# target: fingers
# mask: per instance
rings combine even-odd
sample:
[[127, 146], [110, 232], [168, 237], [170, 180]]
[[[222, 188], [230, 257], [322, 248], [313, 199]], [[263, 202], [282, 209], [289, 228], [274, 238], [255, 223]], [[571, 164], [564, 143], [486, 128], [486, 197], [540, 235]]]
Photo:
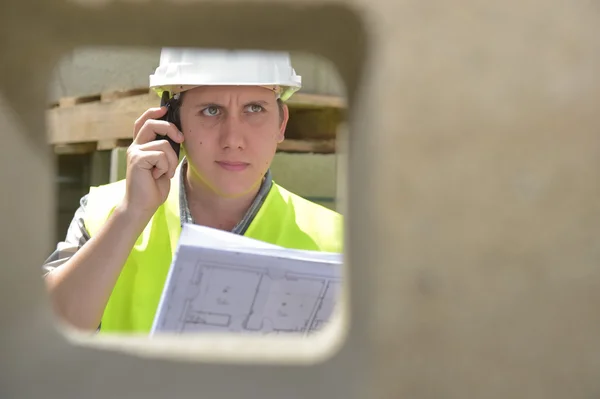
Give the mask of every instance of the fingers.
[[131, 152], [130, 158], [131, 160], [131, 165], [140, 169], [151, 170], [152, 176], [157, 179], [164, 175], [171, 177], [169, 160], [165, 152], [161, 151], [146, 151], [136, 150]]
[[181, 143], [183, 140], [183, 135], [174, 124], [161, 119], [159, 119], [164, 117], [167, 111], [167, 107], [163, 106], [164, 107], [152, 108], [145, 111], [134, 123], [134, 143], [141, 144], [149, 142], [156, 139], [156, 135], [169, 136], [174, 142]]
[[140, 145], [156, 140], [157, 135], [170, 137], [174, 142], [180, 143], [184, 140], [183, 135], [174, 124], [161, 120], [155, 120], [149, 119], [144, 123], [134, 140], [134, 144]]
[[150, 151], [159, 151], [163, 152], [166, 156], [167, 160], [169, 164], [169, 171], [168, 176], [171, 177], [173, 176], [177, 167], [179, 163], [179, 159], [177, 155], [171, 146], [169, 142], [163, 139], [164, 140], [158, 140], [152, 141], [148, 143], [140, 145], [137, 148], [141, 151], [145, 152]]
[[149, 108], [135, 121], [134, 125], [133, 138], [135, 139], [138, 135], [139, 132], [146, 121], [150, 119], [159, 119], [165, 116], [167, 111], [167, 107], [163, 106], [161, 107]]
[[150, 108], [135, 121], [134, 128], [134, 140], [128, 151], [128, 161], [129, 165], [136, 168], [150, 170], [154, 179], [165, 178], [172, 178], [178, 165], [179, 161], [178, 157], [168, 141], [164, 139], [157, 139], [157, 136], [167, 136], [177, 143], [183, 142], [183, 135], [174, 124], [157, 118], [162, 118], [167, 110], [165, 106], [158, 108]]

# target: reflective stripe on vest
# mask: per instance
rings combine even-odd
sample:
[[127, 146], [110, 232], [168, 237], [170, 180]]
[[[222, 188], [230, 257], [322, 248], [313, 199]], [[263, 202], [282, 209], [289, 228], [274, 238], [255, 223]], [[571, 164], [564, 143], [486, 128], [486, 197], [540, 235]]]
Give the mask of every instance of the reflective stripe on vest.
[[[146, 333], [150, 330], [181, 230], [179, 207], [178, 173], [172, 180], [170, 193], [164, 204], [160, 206], [136, 242], [123, 268], [105, 309], [102, 319], [101, 332], [113, 332]], [[246, 231], [245, 236], [289, 248], [342, 253], [343, 235], [343, 220], [340, 214], [306, 200], [273, 183], [272, 187], [256, 216]], [[88, 197], [85, 219], [86, 230], [93, 236], [107, 219], [125, 193], [125, 181], [92, 188]]]

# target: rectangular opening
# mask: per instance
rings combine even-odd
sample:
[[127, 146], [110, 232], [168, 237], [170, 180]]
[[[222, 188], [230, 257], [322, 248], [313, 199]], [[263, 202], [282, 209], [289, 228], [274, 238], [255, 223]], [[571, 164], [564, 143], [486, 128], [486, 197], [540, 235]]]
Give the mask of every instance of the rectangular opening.
[[[56, 247], [43, 266], [53, 313], [71, 341], [121, 350], [184, 357], [202, 353], [207, 347], [239, 345], [239, 358], [255, 362], [281, 360], [282, 353], [299, 353], [295, 361], [314, 361], [332, 354], [342, 344], [348, 325], [348, 282], [343, 259], [345, 174], [344, 141], [348, 99], [342, 80], [331, 61], [308, 52], [193, 48], [80, 47], [65, 55], [55, 67], [46, 112], [48, 139], [56, 160]], [[169, 120], [160, 120], [166, 113], [158, 110], [163, 92], [169, 92]], [[185, 139], [179, 142], [179, 157], [165, 138], [181, 131]], [[239, 344], [258, 341], [271, 344], [267, 355], [265, 347]], [[156, 183], [161, 173], [168, 182]]]

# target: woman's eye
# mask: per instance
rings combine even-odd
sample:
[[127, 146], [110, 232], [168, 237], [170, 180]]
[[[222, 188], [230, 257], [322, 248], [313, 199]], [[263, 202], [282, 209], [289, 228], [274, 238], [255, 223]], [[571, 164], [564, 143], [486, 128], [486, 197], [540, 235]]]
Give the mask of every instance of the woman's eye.
[[257, 104], [252, 104], [247, 107], [248, 111], [253, 113], [260, 112], [263, 110], [263, 107]]
[[206, 116], [214, 116], [218, 115], [219, 111], [218, 107], [214, 106], [210, 106], [206, 108], [201, 112]]

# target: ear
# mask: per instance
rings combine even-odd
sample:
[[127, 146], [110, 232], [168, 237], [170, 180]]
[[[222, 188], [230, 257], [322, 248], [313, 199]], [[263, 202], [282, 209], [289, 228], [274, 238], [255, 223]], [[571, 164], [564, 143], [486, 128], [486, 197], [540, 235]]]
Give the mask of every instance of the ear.
[[287, 106], [284, 102], [282, 105], [282, 114], [280, 120], [281, 122], [279, 130], [278, 139], [278, 143], [280, 143], [284, 141], [285, 137], [285, 132], [288, 120], [289, 120], [289, 111]]

